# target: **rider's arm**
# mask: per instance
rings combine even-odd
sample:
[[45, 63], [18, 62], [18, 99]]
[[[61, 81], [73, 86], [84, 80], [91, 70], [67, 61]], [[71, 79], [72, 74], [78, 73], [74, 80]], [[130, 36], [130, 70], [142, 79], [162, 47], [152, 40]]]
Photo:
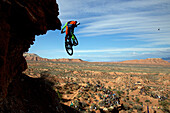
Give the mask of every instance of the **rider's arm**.
[[64, 30], [68, 23], [68, 22], [63, 26], [62, 31]]

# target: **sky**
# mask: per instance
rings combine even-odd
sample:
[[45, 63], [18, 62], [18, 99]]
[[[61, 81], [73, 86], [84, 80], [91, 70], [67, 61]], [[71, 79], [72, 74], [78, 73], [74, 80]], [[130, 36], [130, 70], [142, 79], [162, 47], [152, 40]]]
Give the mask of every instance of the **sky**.
[[72, 20], [76, 20], [80, 22], [80, 26], [76, 27], [74, 32], [79, 42], [79, 45], [73, 47], [75, 53], [71, 56], [68, 55], [65, 50], [64, 41], [65, 34], [61, 34], [59, 30], [51, 31], [53, 30], [48, 31], [46, 35], [36, 36], [36, 40], [29, 50], [29, 53], [34, 53], [44, 58], [54, 59], [58, 58], [81, 59], [86, 61], [90, 61], [94, 62], [99, 61], [103, 62], [118, 61], [131, 60], [135, 59], [158, 58], [163, 58], [170, 57], [170, 0], [56, 0], [59, 6], [59, 16], [58, 16], [62, 23], [62, 28], [66, 22]]

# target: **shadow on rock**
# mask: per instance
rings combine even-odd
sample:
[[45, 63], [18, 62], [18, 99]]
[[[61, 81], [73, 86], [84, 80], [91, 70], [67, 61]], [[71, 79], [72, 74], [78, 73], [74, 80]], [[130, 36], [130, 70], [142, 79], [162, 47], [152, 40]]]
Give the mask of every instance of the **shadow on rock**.
[[[66, 106], [60, 104], [58, 96], [56, 92], [54, 91], [52, 86], [54, 85], [53, 82], [51, 82], [48, 80], [44, 78], [32, 78], [24, 74], [21, 75], [17, 76], [13, 79], [13, 80], [8, 89], [8, 94], [7, 96], [1, 104], [0, 102], [0, 113], [42, 113], [63, 113], [65, 112], [66, 113], [70, 111], [75, 111], [75, 110]], [[67, 111], [65, 111], [66, 109], [64, 108], [67, 108]]]

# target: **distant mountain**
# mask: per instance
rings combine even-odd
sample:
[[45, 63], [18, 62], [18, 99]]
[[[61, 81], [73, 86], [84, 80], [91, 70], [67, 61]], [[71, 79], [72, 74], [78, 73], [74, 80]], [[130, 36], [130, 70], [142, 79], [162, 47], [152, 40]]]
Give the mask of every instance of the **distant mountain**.
[[166, 66], [166, 64], [170, 65], [170, 63], [169, 62], [164, 60], [160, 58], [146, 58], [148, 59], [134, 60], [129, 60], [120, 62], [120, 63], [124, 63], [135, 64], [165, 64]]
[[161, 58], [164, 60], [170, 62], [170, 57], [166, 57], [168, 58]]
[[24, 56], [26, 60], [33, 61], [53, 61], [66, 62], [87, 62], [85, 61], [84, 61], [80, 59], [64, 59], [66, 58], [58, 59], [51, 59], [43, 58], [37, 55], [38, 54], [30, 53], [24, 53], [23, 56]]
[[[31, 61], [52, 61], [56, 62], [54, 61], [63, 62], [86, 62], [88, 61], [84, 61], [80, 59], [68, 59], [64, 58], [60, 59], [51, 59], [43, 58], [37, 55], [38, 54], [30, 53], [24, 53], [23, 56], [24, 56], [26, 60]], [[134, 60], [130, 60], [119, 62], [120, 63], [136, 64], [161, 64], [170, 65], [170, 63], [167, 61], [170, 61], [170, 58], [162, 58], [164, 59], [158, 58], [147, 58], [149, 59]], [[115, 61], [114, 63], [116, 63]]]
[[39, 61], [51, 61], [49, 59], [45, 58], [43, 58], [37, 55], [38, 54], [30, 53], [24, 53], [23, 56], [24, 56], [26, 60]]

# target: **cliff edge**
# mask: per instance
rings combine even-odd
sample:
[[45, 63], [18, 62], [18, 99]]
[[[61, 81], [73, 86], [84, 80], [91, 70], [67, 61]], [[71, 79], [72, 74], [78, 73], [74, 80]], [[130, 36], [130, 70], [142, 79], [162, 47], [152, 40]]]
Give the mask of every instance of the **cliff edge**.
[[[0, 0], [0, 111], [3, 112], [18, 113], [23, 112], [27, 113], [28, 112], [38, 111], [35, 109], [39, 109], [38, 112], [40, 112], [48, 108], [55, 106], [55, 109], [54, 108], [49, 112], [62, 112], [62, 108], [59, 104], [59, 101], [57, 101], [57, 96], [54, 100], [52, 97], [56, 97], [53, 94], [52, 89], [48, 89], [48, 93], [44, 87], [48, 87], [40, 80], [36, 80], [27, 76], [21, 73], [27, 68], [27, 64], [25, 58], [23, 57], [23, 53], [28, 51], [29, 48], [35, 39], [35, 35], [40, 35], [44, 34], [49, 30], [61, 29], [61, 23], [58, 18], [59, 12], [58, 6], [55, 0]], [[40, 104], [45, 101], [47, 105], [45, 108], [45, 104]], [[46, 97], [49, 97], [48, 103], [46, 98], [45, 100]], [[26, 106], [30, 107], [28, 110]], [[55, 105], [54, 104], [55, 99], [56, 101]], [[52, 105], [48, 105], [49, 102]], [[28, 106], [32, 104], [32, 107]], [[33, 99], [34, 99], [35, 98], [35, 102]]]

